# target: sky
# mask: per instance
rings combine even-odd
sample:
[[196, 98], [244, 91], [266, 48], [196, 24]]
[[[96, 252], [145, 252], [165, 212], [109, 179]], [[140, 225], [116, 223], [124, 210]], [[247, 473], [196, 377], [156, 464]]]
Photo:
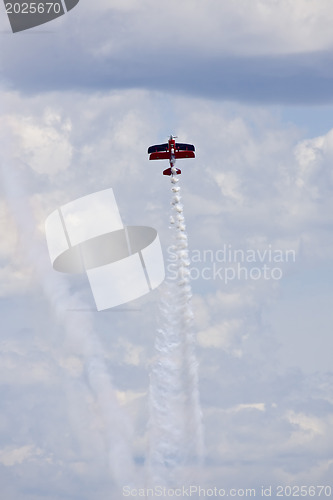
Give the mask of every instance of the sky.
[[196, 146], [196, 160], [183, 160], [180, 180], [189, 243], [200, 395], [205, 441], [204, 461], [198, 477], [205, 488], [255, 488], [259, 495], [261, 487], [283, 485], [333, 485], [332, 313], [333, 135], [333, 13], [330, 0], [181, 0], [158, 4], [152, 0], [83, 0], [68, 14], [34, 29], [12, 34], [3, 6], [0, 11], [0, 139], [1, 143], [0, 238], [0, 481], [3, 498], [14, 500], [112, 499], [119, 484], [127, 484], [128, 448], [135, 458], [137, 486], [141, 485], [147, 448], [148, 391], [158, 319], [159, 289], [120, 308], [97, 313], [85, 278], [56, 273], [49, 262], [43, 226], [48, 215], [60, 206], [82, 196], [112, 187], [125, 225], [149, 225], [159, 232], [167, 271], [172, 270], [169, 179], [161, 175], [163, 163], [148, 162], [147, 146], [164, 142], [171, 133]]

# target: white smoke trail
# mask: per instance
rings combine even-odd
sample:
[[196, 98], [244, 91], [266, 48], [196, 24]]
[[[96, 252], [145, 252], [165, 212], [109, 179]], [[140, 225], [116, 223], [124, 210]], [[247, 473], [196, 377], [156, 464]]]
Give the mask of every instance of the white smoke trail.
[[18, 227], [28, 263], [32, 266], [58, 322], [63, 326], [67, 343], [77, 348], [77, 353], [82, 359], [88, 385], [95, 399], [100, 415], [104, 424], [104, 433], [109, 455], [108, 461], [112, 477], [116, 487], [120, 490], [124, 485], [133, 484], [135, 475], [130, 443], [132, 439], [132, 431], [127, 417], [119, 406], [117, 395], [108, 372], [100, 342], [94, 331], [92, 314], [87, 312], [83, 315], [73, 311], [86, 308], [80, 298], [70, 293], [67, 282], [58, 274], [53, 271], [47, 253], [46, 244], [42, 244], [36, 230], [36, 225], [27, 194], [24, 190], [13, 165], [8, 162], [9, 167], [3, 164], [1, 171], [6, 197]]
[[177, 300], [178, 306], [177, 311], [179, 328], [182, 335], [184, 354], [184, 367], [183, 371], [184, 379], [184, 386], [186, 398], [186, 422], [188, 458], [192, 457], [201, 460], [203, 455], [203, 444], [202, 417], [200, 405], [198, 385], [198, 366], [195, 353], [195, 339], [193, 320], [193, 313], [191, 301], [192, 297], [189, 268], [190, 264], [187, 235], [180, 190], [177, 177], [173, 176], [171, 178], [173, 195], [172, 202], [176, 231], [176, 245], [175, 252], [177, 256], [177, 271], [178, 277], [177, 281], [178, 289]]
[[198, 368], [195, 353], [195, 338], [193, 324], [193, 313], [191, 303], [192, 292], [190, 283], [188, 242], [180, 190], [176, 176], [171, 176], [172, 188], [172, 211], [171, 222], [174, 229], [174, 237], [175, 241], [173, 249], [177, 257], [176, 264], [176, 279], [167, 277], [160, 307], [163, 325], [158, 331], [155, 344], [156, 352], [156, 360], [151, 374], [150, 393], [149, 454], [148, 458], [150, 482], [171, 486], [177, 484], [187, 476], [186, 469], [201, 462], [203, 454], [203, 438], [198, 386]]

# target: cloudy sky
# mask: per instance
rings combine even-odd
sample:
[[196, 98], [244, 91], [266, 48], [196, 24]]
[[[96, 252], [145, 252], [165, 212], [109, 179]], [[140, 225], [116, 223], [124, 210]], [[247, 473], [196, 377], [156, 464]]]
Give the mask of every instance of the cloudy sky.
[[[161, 175], [162, 164], [147, 161], [147, 146], [165, 141], [171, 133], [196, 146], [196, 159], [183, 161], [181, 184], [189, 240], [201, 401], [205, 434], [205, 460], [199, 475], [204, 487], [255, 488], [259, 491], [262, 485], [333, 485], [333, 425], [332, 314], [333, 113], [333, 11], [330, 0], [187, 0], [158, 3], [153, 0], [82, 0], [71, 12], [45, 25], [13, 35], [3, 6], [0, 13], [1, 79], [0, 289], [1, 327], [0, 350], [0, 477], [2, 497], [15, 500], [114, 499], [115, 484], [126, 484], [125, 468], [130, 448], [140, 478], [147, 449], [147, 396], [158, 317], [158, 290], [118, 310], [95, 313], [85, 278], [56, 274], [49, 263], [44, 232], [44, 220], [57, 207], [84, 195], [112, 187], [125, 225], [152, 225], [159, 232], [167, 268], [171, 261], [169, 220], [170, 181]], [[107, 405], [93, 389], [100, 375]], [[129, 443], [128, 449], [116, 440], [120, 429]], [[93, 363], [95, 358], [104, 366], [99, 371]]]

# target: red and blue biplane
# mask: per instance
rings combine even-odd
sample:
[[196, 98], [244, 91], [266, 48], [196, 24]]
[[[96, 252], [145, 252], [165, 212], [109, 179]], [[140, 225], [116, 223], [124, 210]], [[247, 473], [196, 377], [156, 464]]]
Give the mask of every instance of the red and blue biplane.
[[175, 167], [176, 159], [191, 158], [195, 158], [195, 148], [192, 144], [176, 143], [175, 141], [175, 137], [171, 135], [169, 139], [168, 143], [150, 146], [148, 149], [149, 159], [150, 160], [168, 159], [170, 164], [169, 168], [163, 171], [163, 175], [169, 175], [181, 174], [181, 170]]

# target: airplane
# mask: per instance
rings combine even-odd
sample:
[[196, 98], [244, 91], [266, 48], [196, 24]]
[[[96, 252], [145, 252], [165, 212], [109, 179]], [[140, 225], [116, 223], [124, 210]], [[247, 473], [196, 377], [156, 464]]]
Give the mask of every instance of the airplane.
[[171, 135], [168, 141], [168, 143], [156, 145], [151, 146], [148, 148], [149, 160], [168, 159], [170, 164], [169, 168], [163, 171], [163, 175], [167, 175], [172, 176], [176, 174], [181, 174], [181, 170], [175, 167], [176, 159], [191, 158], [195, 158], [195, 148], [192, 144], [176, 143], [175, 141], [176, 137]]

